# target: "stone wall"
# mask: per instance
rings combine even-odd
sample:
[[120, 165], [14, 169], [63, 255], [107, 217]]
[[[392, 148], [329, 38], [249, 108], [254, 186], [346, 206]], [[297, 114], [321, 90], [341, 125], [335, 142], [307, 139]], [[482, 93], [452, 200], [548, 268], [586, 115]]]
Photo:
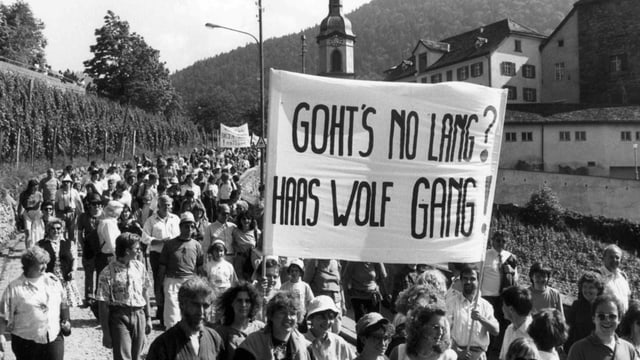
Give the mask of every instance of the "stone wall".
[[585, 176], [500, 169], [498, 175], [494, 203], [501, 204], [511, 203], [523, 206], [527, 203], [532, 193], [538, 190], [545, 184], [557, 194], [562, 207], [582, 213], [611, 218], [623, 218], [640, 223], [640, 211], [637, 210], [640, 203], [640, 181], [616, 179], [604, 177]]
[[[577, 4], [578, 18], [580, 71], [581, 87], [581, 102], [607, 104], [640, 104], [640, 42], [636, 36], [640, 31], [640, 7], [637, 0], [585, 0]], [[611, 73], [609, 69], [611, 56], [623, 54], [626, 56], [626, 70], [616, 73]]]

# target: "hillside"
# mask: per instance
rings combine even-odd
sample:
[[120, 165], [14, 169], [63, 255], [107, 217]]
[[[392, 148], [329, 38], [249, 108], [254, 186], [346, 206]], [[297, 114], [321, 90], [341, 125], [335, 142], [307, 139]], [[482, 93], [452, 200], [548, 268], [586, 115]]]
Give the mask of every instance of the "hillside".
[[[570, 10], [574, 0], [374, 0], [346, 15], [351, 20], [356, 37], [355, 62], [357, 78], [374, 80], [382, 78], [383, 71], [408, 56], [419, 38], [437, 40], [509, 17], [515, 21], [546, 34], [550, 33]], [[185, 100], [187, 110], [199, 121], [210, 123], [211, 118], [225, 122], [232, 122], [252, 109], [254, 114], [259, 92], [256, 48], [254, 43], [218, 56], [200, 61], [172, 75], [172, 83]], [[264, 47], [265, 67], [294, 71], [300, 71], [300, 35], [304, 34], [307, 38], [306, 71], [311, 74], [317, 73], [317, 49], [315, 38], [318, 33], [318, 25], [295, 34], [265, 41]], [[327, 14], [318, 14], [318, 24]], [[265, 14], [264, 22], [269, 22], [269, 17]]]

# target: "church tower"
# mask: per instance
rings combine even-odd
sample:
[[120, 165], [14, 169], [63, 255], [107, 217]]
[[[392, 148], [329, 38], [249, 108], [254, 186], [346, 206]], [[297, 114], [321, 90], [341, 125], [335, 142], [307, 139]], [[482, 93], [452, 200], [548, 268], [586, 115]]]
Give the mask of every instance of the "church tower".
[[343, 14], [341, 0], [329, 0], [329, 15], [320, 23], [320, 32], [317, 38], [319, 49], [318, 75], [323, 76], [343, 78], [355, 78], [354, 61], [354, 45], [356, 36], [352, 33], [351, 23]]

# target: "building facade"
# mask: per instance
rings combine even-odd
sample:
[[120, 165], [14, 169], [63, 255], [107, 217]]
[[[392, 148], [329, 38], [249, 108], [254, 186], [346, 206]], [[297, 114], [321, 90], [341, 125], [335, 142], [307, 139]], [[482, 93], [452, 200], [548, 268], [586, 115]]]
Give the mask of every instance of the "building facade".
[[356, 37], [352, 30], [351, 22], [343, 15], [342, 4], [342, 0], [329, 0], [329, 15], [321, 21], [319, 34], [316, 38], [319, 50], [318, 75], [323, 76], [346, 78], [355, 78], [354, 49], [355, 41]]

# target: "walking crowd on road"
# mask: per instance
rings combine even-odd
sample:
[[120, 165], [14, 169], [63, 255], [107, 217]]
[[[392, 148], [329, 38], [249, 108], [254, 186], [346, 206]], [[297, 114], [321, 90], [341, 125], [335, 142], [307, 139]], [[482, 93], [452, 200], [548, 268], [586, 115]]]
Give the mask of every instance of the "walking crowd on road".
[[[64, 337], [72, 333], [68, 307], [90, 307], [101, 325], [103, 346], [112, 350], [114, 359], [141, 359], [152, 325], [165, 331], [149, 345], [147, 359], [345, 359], [510, 360], [632, 360], [640, 356], [640, 303], [631, 299], [631, 288], [620, 266], [622, 250], [613, 244], [604, 249], [601, 268], [585, 271], [577, 284], [577, 300], [565, 309], [560, 292], [549, 285], [552, 271], [540, 262], [522, 270], [517, 257], [508, 250], [511, 233], [495, 230], [483, 264], [450, 264], [446, 269], [420, 264], [403, 265], [394, 271], [381, 263], [264, 256], [261, 250], [264, 208], [261, 183], [255, 171], [258, 159], [255, 149], [196, 149], [188, 156], [137, 158], [133, 162], [105, 167], [92, 163], [85, 173], [68, 166], [60, 175], [50, 168], [43, 180], [31, 180], [19, 197], [17, 213], [24, 228], [27, 250], [22, 256], [23, 274], [8, 285], [0, 299], [0, 360], [9, 350], [19, 359], [64, 359]], [[356, 341], [351, 345], [341, 325], [348, 313], [355, 322]], [[84, 292], [80, 294], [75, 275], [80, 267], [84, 273]], [[528, 276], [532, 285], [526, 288], [517, 284], [520, 276]], [[10, 346], [4, 334], [11, 334]]]

